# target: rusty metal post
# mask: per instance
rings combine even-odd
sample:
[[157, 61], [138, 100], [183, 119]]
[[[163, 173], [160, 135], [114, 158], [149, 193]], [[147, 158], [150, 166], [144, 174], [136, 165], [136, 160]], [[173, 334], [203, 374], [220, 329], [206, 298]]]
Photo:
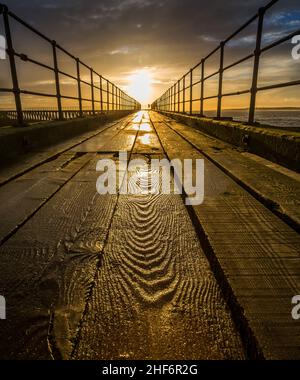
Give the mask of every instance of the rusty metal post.
[[118, 110], [118, 87], [115, 87], [115, 110]]
[[204, 84], [205, 66], [205, 62], [204, 58], [201, 62], [201, 85], [200, 106], [200, 115], [203, 116], [204, 114]]
[[178, 82], [178, 102], [177, 109], [178, 107], [178, 112], [180, 112], [180, 79]]
[[109, 81], [107, 80], [106, 79], [107, 83], [107, 111], [111, 110], [110, 109], [110, 98], [109, 85]]
[[114, 89], [114, 84], [112, 84], [112, 110], [115, 110], [115, 104]]
[[124, 108], [124, 93], [121, 89], [121, 109], [123, 112]]
[[224, 63], [224, 51], [225, 43], [222, 41], [220, 44], [220, 61], [219, 78], [219, 82], [218, 99], [217, 114], [217, 118], [221, 118], [222, 112], [222, 99], [223, 81]]
[[13, 91], [15, 102], [17, 116], [18, 126], [24, 126], [24, 121], [22, 107], [21, 98], [21, 94], [18, 79], [15, 58], [15, 53], [13, 48], [13, 44], [10, 27], [9, 17], [8, 10], [7, 6], [3, 5], [1, 11], [3, 12], [4, 26], [5, 31], [7, 48], [7, 52], [9, 57], [11, 76], [13, 87]]
[[82, 100], [81, 85], [80, 68], [80, 61], [78, 57], [76, 60], [77, 74], [78, 92], [78, 99], [79, 105], [80, 117], [83, 117]]
[[102, 81], [102, 77], [100, 74], [99, 78], [100, 96], [100, 109], [102, 113], [103, 111], [103, 92]]
[[55, 75], [56, 91], [57, 102], [58, 110], [59, 120], [63, 120], [64, 118], [62, 110], [61, 93], [60, 89], [59, 72], [57, 54], [57, 50], [56, 45], [57, 45], [56, 41], [52, 41], [53, 56], [54, 70]]
[[255, 120], [255, 116], [256, 100], [257, 90], [258, 76], [260, 60], [261, 50], [261, 45], [263, 29], [264, 18], [265, 12], [265, 8], [260, 8], [258, 12], [258, 23], [256, 41], [256, 48], [254, 54], [254, 62], [252, 82], [250, 103], [249, 114], [248, 123], [253, 124]]
[[94, 116], [95, 114], [95, 104], [94, 87], [94, 81], [93, 70], [94, 69], [90, 68], [91, 80], [91, 94], [92, 106], [92, 110]]
[[184, 74], [183, 81], [183, 113], [185, 113], [185, 105], [186, 97], [185, 99], [186, 85], [186, 77]]
[[173, 112], [176, 112], [176, 86], [177, 88], [176, 83], [173, 85], [174, 89], [173, 104]]
[[193, 71], [191, 68], [190, 73], [190, 113], [192, 116], [193, 104]]

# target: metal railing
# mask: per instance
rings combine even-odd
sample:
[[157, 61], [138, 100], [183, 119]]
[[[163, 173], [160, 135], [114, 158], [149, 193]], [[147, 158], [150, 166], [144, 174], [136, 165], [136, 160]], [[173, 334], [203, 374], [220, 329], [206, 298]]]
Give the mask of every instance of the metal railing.
[[[260, 8], [257, 13], [242, 26], [221, 43], [210, 53], [191, 69], [171, 87], [157, 100], [152, 105], [152, 109], [169, 112], [193, 114], [194, 102], [200, 102], [200, 106], [196, 113], [200, 116], [204, 117], [204, 102], [211, 99], [217, 99], [217, 115], [216, 119], [222, 119], [222, 99], [226, 97], [250, 94], [250, 100], [248, 120], [248, 124], [254, 124], [255, 120], [256, 102], [257, 93], [263, 91], [298, 85], [300, 85], [300, 80], [286, 82], [260, 87], [258, 87], [258, 82], [260, 59], [262, 54], [269, 51], [273, 48], [282, 44], [295, 36], [300, 34], [300, 29], [299, 29], [280, 39], [262, 48], [264, 18], [267, 11], [276, 4], [280, 0], [273, 0], [264, 7]], [[256, 43], [255, 51], [244, 57], [224, 67], [224, 56], [226, 47], [230, 41], [255, 22], [257, 22]], [[254, 58], [252, 81], [252, 88], [239, 91], [227, 93], [223, 93], [223, 80], [224, 72], [245, 62]], [[220, 63], [217, 71], [209, 75], [205, 76], [205, 68], [208, 59], [219, 52], [219, 57]], [[211, 96], [205, 96], [206, 90], [205, 84], [212, 77], [218, 77], [218, 94]], [[199, 86], [200, 98], [195, 98], [194, 93], [195, 86]], [[198, 69], [200, 73], [200, 80], [194, 82], [195, 72]], [[189, 99], [186, 101], [186, 94], [189, 90]], [[189, 85], [185, 85], [188, 80]]]
[[[52, 40], [10, 11], [6, 5], [0, 4], [0, 15], [3, 15], [4, 28], [6, 40], [6, 49], [9, 60], [12, 83], [12, 88], [0, 88], [0, 93], [10, 93], [14, 95], [15, 111], [1, 111], [1, 118], [15, 119], [19, 125], [25, 125], [27, 121], [50, 120], [55, 119], [62, 120], [69, 118], [82, 117], [88, 115], [94, 115], [105, 112], [114, 111], [132, 111], [140, 109], [140, 104], [113, 83], [98, 73], [93, 69], [59, 45], [56, 41]], [[49, 44], [51, 50], [53, 65], [48, 65], [31, 58], [27, 55], [14, 50], [13, 40], [11, 30], [10, 19], [12, 19], [24, 27]], [[32, 91], [20, 88], [19, 84], [17, 67], [16, 62], [17, 58], [21, 61], [30, 63], [52, 72], [55, 85], [55, 94]], [[57, 110], [50, 110], [46, 109], [41, 111], [36, 110], [28, 111], [22, 109], [22, 95], [29, 95], [48, 98], [56, 98], [57, 104]], [[60, 69], [58, 57], [58, 52], [62, 53], [73, 60], [76, 66], [76, 75], [72, 75]], [[61, 90], [61, 76], [74, 80], [77, 85], [77, 96], [72, 96], [62, 95]], [[62, 104], [63, 99], [78, 102], [78, 110], [63, 109]], [[90, 86], [90, 97], [82, 97], [82, 84]], [[90, 80], [84, 80], [80, 73], [82, 68], [87, 69], [90, 74]], [[91, 106], [89, 110], [83, 109], [83, 102], [88, 102]]]

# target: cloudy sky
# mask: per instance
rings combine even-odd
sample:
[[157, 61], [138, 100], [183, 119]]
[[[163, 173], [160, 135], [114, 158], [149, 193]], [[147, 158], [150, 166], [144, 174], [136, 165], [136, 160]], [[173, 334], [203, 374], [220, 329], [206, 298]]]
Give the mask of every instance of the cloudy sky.
[[[36, 27], [49, 37], [58, 41], [61, 45], [134, 96], [139, 97], [144, 104], [152, 102], [159, 96], [173, 83], [208, 53], [223, 39], [230, 34], [254, 14], [259, 7], [266, 4], [267, 0], [137, 0], [30, 0], [9, 0], [7, 4], [12, 11]], [[299, 79], [300, 60], [296, 61], [292, 59], [291, 52], [293, 45], [289, 42], [262, 57], [260, 84], [281, 82], [290, 80]], [[300, 7], [299, 0], [280, 0], [265, 19], [264, 44], [271, 42], [300, 27]], [[14, 38], [17, 51], [42, 60], [46, 63], [51, 63], [50, 48], [22, 28], [13, 24]], [[20, 66], [20, 80], [23, 88], [47, 91], [54, 80], [47, 72], [33, 67], [28, 63]], [[226, 52], [226, 64], [255, 50], [255, 26], [252, 26], [232, 41]], [[299, 87], [269, 92], [259, 97], [259, 106], [299, 106]], [[252, 61], [230, 71], [225, 77], [225, 91], [238, 90], [250, 87], [250, 77]], [[0, 87], [6, 87], [9, 75], [7, 63], [1, 61]], [[247, 106], [247, 97], [226, 100], [226, 108]], [[139, 92], [136, 87], [137, 77], [147, 82], [148, 90]], [[72, 71], [74, 66], [64, 57], [60, 57], [62, 67]], [[218, 57], [208, 62], [207, 72], [215, 70]], [[206, 94], [214, 94], [216, 87], [216, 82], [211, 80]], [[0, 96], [1, 106], [9, 104], [8, 96]], [[75, 90], [65, 80], [66, 92]], [[213, 109], [214, 102], [205, 106]]]

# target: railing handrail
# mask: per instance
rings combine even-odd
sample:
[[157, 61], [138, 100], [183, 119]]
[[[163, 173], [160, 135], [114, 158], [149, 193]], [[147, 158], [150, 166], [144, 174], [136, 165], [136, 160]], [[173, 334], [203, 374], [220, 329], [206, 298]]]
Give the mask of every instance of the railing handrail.
[[[262, 48], [261, 46], [263, 34], [263, 25], [265, 13], [276, 4], [280, 0], [272, 0], [265, 6], [259, 9], [249, 20], [223, 41], [199, 62], [187, 72], [178, 80], [159, 98], [152, 104], [152, 108], [164, 111], [172, 112], [185, 113], [185, 103], [189, 102], [190, 115], [193, 113], [193, 102], [200, 102], [199, 116], [204, 116], [204, 101], [211, 99], [218, 99], [217, 112], [217, 119], [221, 119], [222, 109], [222, 97], [235, 96], [245, 94], [251, 94], [248, 121], [249, 125], [255, 122], [256, 97], [258, 92], [278, 88], [300, 85], [300, 80], [290, 81], [266, 86], [258, 87], [258, 80], [259, 66], [261, 54], [291, 39], [296, 35], [300, 34], [300, 29], [297, 30]], [[256, 39], [256, 46], [254, 52], [224, 67], [224, 52], [226, 45], [230, 41], [256, 20], [258, 20]], [[223, 93], [223, 76], [224, 72], [240, 64], [245, 62], [253, 57], [254, 59], [251, 88], [239, 91], [228, 93]], [[205, 76], [205, 63], [210, 57], [220, 51], [220, 62], [219, 69], [211, 74]], [[219, 75], [218, 94], [211, 96], [205, 96], [205, 83], [209, 78]], [[185, 78], [190, 75], [193, 79], [193, 73], [197, 68], [201, 68], [200, 79], [194, 83], [191, 78], [190, 84], [186, 85]], [[200, 84], [200, 98], [193, 99], [193, 87]], [[186, 102], [185, 97], [186, 90], [190, 90], [190, 99]], [[183, 86], [180, 85], [183, 81]]]
[[[24, 125], [23, 111], [22, 106], [21, 95], [29, 95], [52, 98], [57, 98], [57, 110], [59, 114], [59, 119], [64, 119], [63, 112], [62, 99], [77, 100], [79, 104], [79, 111], [81, 116], [83, 111], [82, 102], [90, 102], [92, 105], [92, 110], [96, 113], [95, 106], [97, 103], [100, 107], [100, 111], [104, 112], [104, 105], [106, 105], [106, 110], [135, 110], [140, 109], [141, 105], [134, 99], [113, 83], [60, 45], [56, 41], [51, 39], [34, 27], [9, 10], [6, 4], [0, 4], [0, 15], [3, 15], [5, 34], [7, 46], [6, 50], [9, 58], [13, 88], [0, 88], [0, 93], [13, 93], [15, 98], [15, 104], [18, 117], [18, 124]], [[10, 24], [10, 17], [51, 45], [52, 50], [53, 66], [45, 64], [26, 55], [14, 50]], [[16, 64], [16, 57], [25, 62], [29, 62], [33, 64], [48, 70], [54, 73], [53, 81], [56, 86], [55, 93], [52, 94], [26, 90], [19, 87], [18, 74]], [[58, 64], [57, 51], [61, 51], [75, 62], [77, 69], [77, 75], [75, 76], [61, 70]], [[61, 86], [60, 75], [66, 76], [77, 82], [77, 96], [69, 96], [61, 94]], [[91, 89], [91, 98], [83, 98], [81, 91], [81, 84], [88, 85]], [[90, 71], [90, 81], [82, 79], [80, 72], [81, 66]], [[99, 98], [95, 99], [95, 90], [100, 90]], [[98, 77], [99, 82], [99, 86], [95, 84], [94, 77]], [[106, 94], [106, 101], [103, 100], [103, 94]]]

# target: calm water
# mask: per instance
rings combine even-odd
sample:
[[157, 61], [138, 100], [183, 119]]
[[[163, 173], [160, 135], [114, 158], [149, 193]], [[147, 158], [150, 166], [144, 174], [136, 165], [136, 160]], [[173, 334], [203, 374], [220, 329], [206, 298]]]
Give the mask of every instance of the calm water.
[[[256, 110], [256, 120], [262, 124], [287, 128], [300, 128], [300, 110], [273, 110]], [[246, 121], [248, 116], [248, 110], [226, 110], [222, 112], [222, 116], [228, 116], [233, 118], [238, 121]], [[215, 112], [211, 111], [207, 111], [205, 115], [209, 117], [211, 116], [215, 116]]]

